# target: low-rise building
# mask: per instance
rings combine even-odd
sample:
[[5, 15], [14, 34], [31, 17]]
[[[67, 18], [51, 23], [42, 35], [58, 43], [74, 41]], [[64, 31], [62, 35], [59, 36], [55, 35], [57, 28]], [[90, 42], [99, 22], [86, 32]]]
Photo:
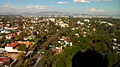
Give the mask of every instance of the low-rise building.
[[12, 60], [12, 59], [8, 57], [1, 56], [0, 59], [0, 63], [10, 64]]
[[19, 50], [15, 49], [19, 44], [20, 43], [15, 43], [13, 44], [12, 44], [5, 46], [5, 50], [8, 52], [19, 52], [17, 51]]

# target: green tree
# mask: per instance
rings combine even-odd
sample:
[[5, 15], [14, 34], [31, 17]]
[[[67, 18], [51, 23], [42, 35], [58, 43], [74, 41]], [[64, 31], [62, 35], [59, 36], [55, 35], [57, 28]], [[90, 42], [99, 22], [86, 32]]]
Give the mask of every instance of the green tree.
[[66, 67], [66, 64], [64, 60], [62, 59], [58, 60], [58, 62], [56, 63], [56, 67]]
[[25, 44], [21, 44], [18, 46], [18, 50], [21, 51], [25, 51], [27, 48]]

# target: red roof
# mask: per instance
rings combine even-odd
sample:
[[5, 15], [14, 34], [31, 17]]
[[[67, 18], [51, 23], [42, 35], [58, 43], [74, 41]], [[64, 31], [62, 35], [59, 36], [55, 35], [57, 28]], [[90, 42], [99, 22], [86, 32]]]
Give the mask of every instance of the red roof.
[[14, 43], [16, 44], [12, 44], [5, 47], [14, 47], [20, 44], [18, 43]]
[[19, 47], [16, 47], [17, 50]]
[[1, 45], [4, 46], [6, 44], [4, 43]]
[[0, 57], [0, 60], [5, 59], [10, 60], [10, 58], [6, 57]]
[[6, 63], [9, 62], [10, 58], [4, 57], [0, 57], [0, 62]]
[[26, 46], [28, 47], [31, 43], [32, 45], [32, 42], [26, 42]]

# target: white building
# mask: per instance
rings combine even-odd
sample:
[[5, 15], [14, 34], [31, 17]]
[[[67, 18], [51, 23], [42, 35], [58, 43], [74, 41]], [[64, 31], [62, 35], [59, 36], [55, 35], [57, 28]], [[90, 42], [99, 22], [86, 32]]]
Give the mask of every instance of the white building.
[[18, 52], [18, 50], [14, 48], [18, 47], [16, 46], [20, 44], [16, 43], [14, 44], [13, 44], [5, 46], [5, 50], [8, 52]]
[[90, 20], [88, 19], [84, 19], [85, 22], [90, 22]]

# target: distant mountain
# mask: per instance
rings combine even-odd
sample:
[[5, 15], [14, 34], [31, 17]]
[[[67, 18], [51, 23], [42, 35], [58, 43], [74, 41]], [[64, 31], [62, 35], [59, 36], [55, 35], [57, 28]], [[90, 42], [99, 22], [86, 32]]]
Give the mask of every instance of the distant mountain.
[[53, 15], [70, 15], [70, 13], [66, 12], [58, 12], [48, 11], [44, 11], [42, 12], [38, 12], [34, 13], [26, 12], [22, 13], [22, 15], [37, 15], [38, 17], [38, 15], [42, 16]]
[[0, 12], [0, 15], [37, 15], [38, 17], [38, 15], [42, 16], [46, 15], [44, 16], [49, 15], [73, 15], [71, 13], [67, 12], [63, 12], [51, 11], [43, 11], [41, 12], [33, 12], [35, 13], [31, 12], [20, 12], [22, 13], [16, 12]]
[[25, 12], [21, 13], [21, 15], [33, 15], [33, 13], [29, 12]]
[[20, 15], [20, 13], [16, 12], [0, 12], [0, 15]]
[[33, 13], [29, 12], [25, 12], [21, 14], [24, 15], [30, 15], [43, 16], [55, 15], [59, 15], [72, 16], [81, 16], [79, 15], [86, 16], [91, 16], [89, 14], [85, 14], [75, 13], [63, 12], [51, 11], [44, 11], [40, 12]]
[[61, 15], [64, 16], [62, 15], [69, 16], [110, 16], [108, 15], [95, 15], [87, 14], [73, 13], [65, 12], [51, 11], [43, 11], [39, 12], [0, 12], [0, 15], [27, 15], [40, 16], [47, 16], [52, 15], [50, 16], [55, 15]]

